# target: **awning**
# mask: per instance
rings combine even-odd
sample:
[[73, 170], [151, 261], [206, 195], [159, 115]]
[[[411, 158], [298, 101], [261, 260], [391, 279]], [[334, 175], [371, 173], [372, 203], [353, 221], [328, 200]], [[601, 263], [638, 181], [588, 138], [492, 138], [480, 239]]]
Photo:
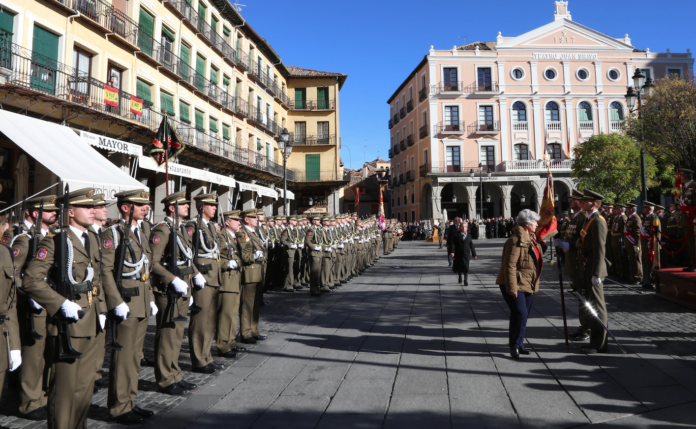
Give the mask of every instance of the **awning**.
[[[210, 183], [214, 183], [233, 188], [237, 182], [233, 178], [217, 174], [212, 172], [199, 169], [180, 164], [170, 162], [168, 165], [170, 175], [177, 176], [186, 177]], [[158, 167], [156, 162], [150, 156], [141, 156], [139, 159], [139, 166], [145, 169], [165, 174], [165, 166]]]
[[[287, 192], [287, 199], [290, 200], [294, 200], [294, 193], [289, 190]], [[283, 189], [277, 189], [277, 190], [279, 197], [279, 198], [283, 198]]]
[[75, 131], [88, 143], [93, 146], [104, 150], [122, 153], [133, 156], [143, 156], [143, 151], [140, 145], [119, 140], [110, 138], [106, 136], [96, 134], [85, 131]]
[[0, 110], [0, 130], [11, 140], [25, 151], [37, 161], [56, 175], [73, 190], [89, 187], [95, 189], [95, 194], [104, 193], [107, 199], [113, 199], [114, 194], [121, 191], [137, 189], [147, 189], [147, 187], [131, 177], [91, 147], [70, 128], [49, 122], [9, 112], [4, 110]]
[[263, 196], [270, 197], [276, 199], [278, 198], [278, 192], [272, 189], [262, 186], [254, 184], [251, 184], [243, 182], [238, 182], [240, 190], [245, 191], [255, 191], [258, 195]]

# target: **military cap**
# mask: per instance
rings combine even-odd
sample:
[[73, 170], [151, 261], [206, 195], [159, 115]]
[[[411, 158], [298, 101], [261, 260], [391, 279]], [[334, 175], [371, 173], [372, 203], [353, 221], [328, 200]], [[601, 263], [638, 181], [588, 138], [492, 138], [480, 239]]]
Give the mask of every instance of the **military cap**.
[[189, 203], [186, 199], [186, 191], [178, 191], [180, 192], [173, 193], [165, 197], [161, 200], [161, 204], [162, 203], [166, 206], [172, 205], [177, 202], [182, 203]]
[[95, 207], [102, 207], [107, 205], [106, 201], [105, 200], [105, 194], [97, 194], [93, 196], [93, 198]]
[[264, 215], [264, 210], [262, 209], [257, 209], [257, 216], [262, 215]]
[[321, 220], [321, 214], [315, 213], [311, 213], [307, 215], [307, 219], [312, 220]]
[[223, 217], [226, 219], [241, 220], [240, 216], [241, 212], [240, 210], [232, 210], [223, 213]]
[[628, 203], [624, 205], [626, 206], [624, 207], [629, 208], [635, 208], [638, 206], [634, 203]]
[[680, 168], [680, 172], [682, 173], [686, 173], [691, 174], [693, 173], [693, 170], [684, 168]]
[[150, 202], [149, 197], [150, 193], [141, 189], [137, 190], [123, 191], [114, 195], [119, 203], [124, 202], [130, 202], [144, 204], [149, 204]]
[[251, 218], [256, 218], [257, 216], [257, 210], [255, 209], [250, 209], [248, 210], [242, 211], [241, 216], [242, 214], [242, 218], [248, 217]]
[[665, 210], [665, 207], [664, 207], [660, 205], [656, 204], [654, 205], [655, 209]]
[[261, 225], [266, 225], [267, 222], [264, 220], [259, 222]]
[[614, 204], [614, 208], [624, 208], [627, 206], [620, 204]]
[[328, 221], [330, 221], [330, 216], [326, 215], [325, 215], [321, 217], [321, 220], [325, 222]]
[[356, 217], [358, 216], [357, 212], [352, 212], [351, 215], [352, 217]]
[[55, 211], [59, 208], [55, 205], [57, 198], [55, 195], [48, 195], [46, 196], [35, 197], [27, 200], [27, 208], [30, 209], [32, 208], [39, 209], [43, 200], [43, 207], [44, 211]]
[[561, 214], [564, 215], [568, 215], [568, 211], [562, 211]]
[[86, 206], [93, 207], [95, 206], [94, 195], [94, 188], [84, 188], [69, 193], [68, 197], [70, 206]]
[[604, 206], [608, 208], [612, 208], [614, 204], [614, 203], [609, 202], [609, 203], [604, 204]]
[[673, 206], [677, 207], [678, 206], [677, 203], [673, 202], [669, 204], [670, 207]]
[[605, 197], [597, 192], [593, 191], [589, 189], [585, 189], [583, 193], [583, 195], [582, 199], [586, 200], [603, 201]]
[[291, 216], [287, 219], [290, 221], [295, 221], [299, 220], [297, 218], [297, 216], [293, 216], [295, 215]]
[[654, 207], [655, 205], [654, 203], [647, 201], [643, 201], [642, 206], [643, 207]]
[[583, 193], [575, 189], [573, 189], [571, 193], [570, 199], [582, 199], [583, 197]]
[[213, 193], [204, 194], [200, 194], [194, 197], [194, 201], [196, 201], [196, 203], [200, 203], [212, 205], [218, 205], [217, 197], [217, 193], [215, 192], [211, 192]]

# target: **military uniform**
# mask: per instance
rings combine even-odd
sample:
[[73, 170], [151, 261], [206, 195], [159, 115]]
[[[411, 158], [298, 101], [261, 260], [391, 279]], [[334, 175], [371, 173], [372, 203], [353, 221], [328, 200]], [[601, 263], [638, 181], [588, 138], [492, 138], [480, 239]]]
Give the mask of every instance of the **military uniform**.
[[[694, 220], [694, 211], [696, 208], [696, 182], [689, 178], [688, 182], [683, 185], [681, 198], [682, 206], [680, 206], [680, 212], [679, 220], [682, 232], [686, 238], [688, 255], [688, 264], [685, 271], [696, 271], [696, 238]], [[690, 178], [693, 172], [691, 170], [681, 169], [682, 174], [688, 174]]]
[[7, 372], [12, 370], [22, 363], [21, 354], [21, 346], [16, 305], [12, 302], [15, 295], [15, 286], [14, 282], [17, 277], [17, 272], [13, 267], [13, 263], [12, 254], [9, 248], [5, 246], [0, 246], [0, 267], [2, 271], [0, 274], [0, 326], [2, 326], [3, 340], [0, 345], [0, 386], [4, 386], [5, 377]]
[[[640, 237], [641, 241], [641, 252], [643, 275], [643, 280], [642, 282], [644, 287], [650, 287], [654, 282], [652, 275], [653, 268], [659, 266], [659, 249], [657, 249], [656, 242], [659, 241], [659, 232], [656, 235], [655, 231], [659, 231], [659, 220], [655, 214], [652, 212], [642, 217]], [[642, 207], [654, 207], [654, 203], [644, 202]]]
[[319, 226], [309, 226], [305, 238], [305, 248], [309, 256], [310, 280], [310, 294], [313, 296], [319, 296], [321, 291], [321, 274], [322, 262], [324, 250], [322, 244], [321, 238], [318, 231], [321, 227]]
[[612, 214], [613, 204], [606, 204], [603, 208], [605, 209], [600, 213], [605, 220], [607, 225], [607, 233], [605, 254], [608, 262], [609, 262], [607, 269], [609, 273], [613, 273], [616, 268], [617, 264], [614, 258], [614, 254], [612, 251], [611, 238], [611, 234], [613, 226], [613, 218], [614, 218]]
[[[641, 259], [641, 245], [640, 236], [641, 220], [638, 214], [634, 212], [627, 219], [624, 234], [624, 247], [627, 251], [629, 268], [630, 270], [630, 282], [637, 284], [641, 283], [643, 279], [643, 269]], [[636, 205], [632, 203], [627, 203], [625, 207], [635, 209]]]
[[[241, 312], [241, 322], [240, 331], [241, 341], [245, 343], [255, 343], [259, 337], [258, 326], [260, 314], [260, 307], [262, 295], [258, 288], [262, 283], [263, 278], [264, 250], [263, 252], [264, 244], [251, 227], [244, 225], [236, 235], [241, 247], [241, 257], [243, 264], [243, 282]], [[257, 216], [255, 209], [242, 212], [242, 218], [256, 218]]]
[[[688, 216], [677, 209], [676, 203], [670, 206], [670, 211], [666, 212], [661, 222], [664, 226], [663, 233], [670, 239], [675, 241], [665, 240], [665, 250], [674, 253], [681, 249], [683, 242], [681, 241], [684, 237], [682, 229], [680, 225], [680, 216]], [[667, 260], [676, 265], [677, 265], [684, 259], [683, 254], [688, 252], [683, 252], [676, 255], [667, 255]]]
[[[299, 232], [296, 226], [288, 224], [281, 234], [281, 242], [283, 246], [283, 264], [285, 275], [285, 281], [283, 290], [287, 292], [293, 292], [297, 282], [296, 269], [297, 271], [296, 260], [298, 252], [298, 248]], [[295, 222], [296, 221], [296, 217], [292, 216], [287, 220]]]
[[[613, 217], [611, 232], [611, 247], [614, 258], [615, 267], [614, 272], [616, 275], [623, 279], [629, 279], [629, 269], [627, 256], [624, 247], [624, 231], [628, 217], [623, 213], [622, 213]], [[617, 207], [623, 208], [623, 206], [617, 205]]]
[[[240, 304], [242, 271], [243, 263], [241, 258], [242, 250], [236, 234], [225, 228], [218, 236], [218, 240], [221, 251], [220, 255], [221, 279], [221, 286], [218, 301], [218, 318], [216, 343], [219, 355], [227, 357], [234, 357], [238, 348], [236, 340]], [[223, 213], [224, 219], [229, 219], [241, 222], [239, 209]]]
[[[587, 213], [582, 210], [578, 210], [569, 220], [565, 233], [562, 239], [564, 243], [568, 243], [564, 247], [566, 273], [570, 276], [573, 289], [582, 291], [583, 277], [582, 266], [579, 255], [580, 245], [580, 234], [585, 224], [587, 217]], [[580, 325], [574, 336], [589, 336], [590, 332], [589, 323], [589, 313], [585, 307], [579, 304], [578, 312]], [[571, 199], [578, 200], [582, 199], [582, 193], [576, 190], [572, 190]]]

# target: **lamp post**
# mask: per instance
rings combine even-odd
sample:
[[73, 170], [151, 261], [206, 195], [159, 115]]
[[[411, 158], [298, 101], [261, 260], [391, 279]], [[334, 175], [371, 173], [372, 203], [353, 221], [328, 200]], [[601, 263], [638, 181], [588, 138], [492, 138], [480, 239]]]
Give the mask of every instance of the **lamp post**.
[[479, 163], [480, 187], [480, 216], [482, 220], [483, 218], [483, 191], [482, 172], [482, 163]]
[[625, 95], [628, 108], [631, 113], [638, 112], [638, 118], [641, 123], [641, 147], [640, 151], [641, 159], [641, 171], [642, 189], [641, 196], [642, 202], [647, 201], [646, 166], [645, 165], [645, 155], [643, 146], [644, 140], [644, 134], [642, 120], [643, 120], [642, 111], [642, 90], [644, 90], [646, 97], [650, 97], [654, 89], [653, 79], [648, 79], [641, 73], [640, 69], [636, 69], [636, 71], [632, 78], [634, 86], [629, 86]]
[[287, 216], [288, 212], [287, 195], [287, 160], [290, 156], [293, 148], [293, 143], [290, 139], [289, 133], [287, 129], [288, 128], [284, 128], [280, 135], [278, 143], [279, 150], [280, 150], [283, 157], [283, 170], [284, 210], [283, 214]]

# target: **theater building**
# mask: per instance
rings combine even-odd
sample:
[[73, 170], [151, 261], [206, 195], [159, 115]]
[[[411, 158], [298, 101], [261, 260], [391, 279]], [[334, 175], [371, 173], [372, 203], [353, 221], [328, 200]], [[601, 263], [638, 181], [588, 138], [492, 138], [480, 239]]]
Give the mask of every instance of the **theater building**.
[[437, 217], [513, 216], [524, 208], [539, 209], [546, 179], [545, 152], [550, 155], [558, 210], [568, 208], [568, 196], [575, 185], [570, 176], [574, 147], [594, 134], [622, 132], [625, 118], [629, 115], [624, 96], [636, 70], [653, 79], [692, 76], [694, 61], [691, 53], [654, 52], [634, 47], [628, 35], [614, 38], [573, 21], [567, 1], [556, 1], [553, 21], [519, 36], [508, 36], [499, 31], [495, 40], [444, 49], [431, 48], [411, 73], [396, 89], [388, 101], [389, 107], [392, 211], [398, 219], [409, 221]]

